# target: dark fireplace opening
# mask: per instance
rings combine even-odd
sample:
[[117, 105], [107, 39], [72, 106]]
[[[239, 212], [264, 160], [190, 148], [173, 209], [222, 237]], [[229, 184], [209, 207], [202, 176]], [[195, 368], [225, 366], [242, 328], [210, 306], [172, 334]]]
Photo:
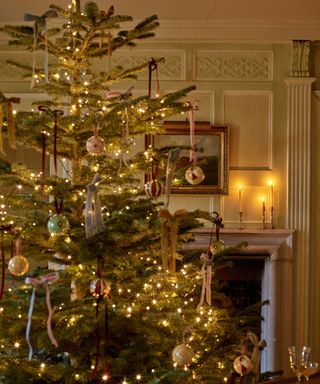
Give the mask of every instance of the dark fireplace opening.
[[231, 301], [233, 307], [237, 310], [243, 310], [255, 304], [261, 303], [262, 299], [262, 276], [264, 265], [264, 260], [250, 259], [242, 260], [232, 256], [232, 265], [230, 268], [226, 268], [217, 272], [216, 276], [220, 283], [221, 288], [221, 292], [225, 294]]

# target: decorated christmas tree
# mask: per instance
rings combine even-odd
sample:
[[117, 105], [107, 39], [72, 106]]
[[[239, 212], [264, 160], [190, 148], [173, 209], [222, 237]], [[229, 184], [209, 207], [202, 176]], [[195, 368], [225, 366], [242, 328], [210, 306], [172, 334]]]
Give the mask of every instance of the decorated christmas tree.
[[[136, 150], [136, 143], [145, 136], [164, 133], [163, 121], [178, 113], [188, 112], [193, 104], [187, 101], [191, 87], [162, 95], [159, 90], [158, 73], [162, 58], [147, 58], [140, 66], [124, 68], [112, 65], [112, 56], [117, 50], [135, 46], [137, 41], [152, 37], [158, 24], [157, 17], [152, 15], [133, 27], [131, 17], [116, 14], [112, 6], [106, 10], [100, 10], [95, 2], [87, 2], [82, 8], [79, 0], [73, 0], [67, 9], [53, 5], [41, 16], [25, 14], [26, 25], [7, 25], [1, 29], [11, 37], [10, 43], [29, 49], [32, 63], [7, 62], [30, 80], [34, 92], [39, 92], [40, 101], [34, 100], [32, 110], [13, 114], [13, 106], [19, 99], [1, 94], [1, 152], [4, 160], [7, 140], [10, 146], [23, 145], [39, 152], [39, 172], [30, 171], [23, 165], [1, 161], [1, 210], [2, 272], [1, 279], [0, 376], [4, 383], [163, 383], [218, 383], [228, 376], [234, 359], [240, 352], [240, 335], [253, 327], [249, 314], [236, 314], [229, 301], [218, 291], [219, 281], [214, 278], [216, 270], [226, 266], [225, 255], [229, 250], [214, 234], [207, 251], [201, 255], [185, 246], [194, 239], [191, 230], [207, 222], [220, 227], [221, 220], [217, 214], [169, 209], [170, 189], [179, 155], [180, 148]], [[144, 96], [134, 97], [134, 82], [141, 71], [148, 74], [148, 85]], [[105, 71], [94, 71], [96, 60], [105, 60]], [[145, 185], [145, 174], [151, 177]]]

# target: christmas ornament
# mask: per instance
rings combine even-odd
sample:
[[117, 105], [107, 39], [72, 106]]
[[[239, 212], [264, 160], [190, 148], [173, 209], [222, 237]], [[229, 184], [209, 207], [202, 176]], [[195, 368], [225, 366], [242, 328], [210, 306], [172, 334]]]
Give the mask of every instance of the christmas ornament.
[[184, 219], [187, 215], [187, 211], [183, 209], [178, 210], [172, 214], [166, 209], [161, 209], [158, 213], [161, 223], [161, 255], [164, 273], [168, 271], [173, 274], [174, 274], [176, 270], [176, 251], [178, 235], [179, 225], [179, 221]]
[[69, 228], [69, 223], [67, 219], [64, 215], [60, 214], [53, 214], [49, 219], [47, 223], [47, 227], [50, 233], [53, 234], [60, 234]]
[[202, 253], [200, 257], [200, 259], [203, 263], [203, 265], [201, 271], [202, 276], [203, 280], [200, 301], [197, 307], [198, 310], [202, 307], [205, 301], [209, 305], [211, 305], [211, 290], [212, 278], [214, 277], [215, 273], [214, 269], [212, 268], [213, 262], [213, 258], [211, 252], [206, 252], [208, 253]]
[[34, 30], [33, 38], [34, 36], [33, 47], [33, 57], [32, 74], [32, 78], [31, 89], [34, 85], [36, 70], [36, 47], [39, 37], [43, 33], [43, 39], [45, 43], [45, 66], [44, 64], [45, 79], [47, 83], [49, 82], [48, 57], [47, 31], [47, 24], [46, 20], [49, 18], [54, 18], [58, 17], [58, 14], [55, 10], [51, 9], [39, 16], [33, 15], [28, 13], [24, 15], [24, 21], [35, 21]]
[[189, 184], [194, 185], [200, 184], [205, 178], [205, 176], [202, 170], [199, 166], [193, 165], [186, 170], [185, 175], [186, 180]]
[[56, 271], [48, 274], [44, 275], [39, 278], [35, 278], [27, 277], [24, 283], [33, 285], [32, 295], [31, 295], [28, 314], [28, 321], [26, 331], [26, 340], [29, 347], [29, 354], [28, 359], [31, 360], [33, 355], [33, 349], [32, 345], [30, 341], [30, 334], [32, 319], [32, 315], [34, 306], [36, 290], [37, 287], [42, 284], [45, 288], [46, 294], [46, 303], [48, 311], [47, 326], [47, 330], [48, 336], [52, 344], [57, 348], [58, 344], [53, 334], [52, 330], [51, 321], [53, 313], [52, 304], [51, 306], [50, 290], [49, 283], [53, 283], [59, 279], [59, 275]]
[[110, 291], [110, 283], [105, 280], [101, 278], [99, 278], [90, 283], [90, 293], [94, 296], [100, 298], [101, 298], [108, 295]]
[[246, 355], [239, 355], [234, 361], [233, 366], [235, 371], [242, 376], [247, 374], [251, 372], [253, 369], [253, 365], [250, 358]]
[[85, 210], [85, 223], [86, 237], [89, 238], [98, 233], [102, 232], [105, 228], [102, 215], [102, 211], [100, 201], [98, 190], [98, 186], [103, 180], [100, 175], [96, 173], [91, 183], [87, 185], [87, 192]]
[[104, 150], [105, 144], [103, 138], [97, 135], [92, 135], [94, 136], [89, 137], [86, 143], [86, 148], [88, 152], [92, 155], [96, 155], [102, 153]]
[[160, 182], [158, 180], [154, 179], [149, 181], [145, 184], [145, 191], [148, 197], [155, 198], [159, 196], [161, 196], [160, 195], [162, 191], [162, 186]]
[[28, 272], [29, 266], [28, 260], [23, 256], [21, 255], [17, 255], [13, 257], [12, 257], [9, 262], [8, 264], [8, 268], [11, 273], [16, 276], [21, 276]]
[[181, 367], [188, 366], [192, 361], [194, 354], [193, 350], [187, 345], [183, 343], [174, 348], [172, 352], [172, 358], [174, 362], [175, 363], [179, 366]]
[[159, 97], [160, 95], [160, 89], [158, 75], [158, 68], [157, 61], [153, 58], [151, 58], [148, 63], [149, 76], [148, 77], [148, 96], [150, 99], [151, 95], [151, 88], [152, 72], [155, 71], [156, 73], [156, 78], [157, 86], [156, 97]]
[[213, 255], [214, 255], [221, 252], [225, 250], [226, 246], [224, 241], [220, 240], [213, 240], [210, 244], [210, 250]]

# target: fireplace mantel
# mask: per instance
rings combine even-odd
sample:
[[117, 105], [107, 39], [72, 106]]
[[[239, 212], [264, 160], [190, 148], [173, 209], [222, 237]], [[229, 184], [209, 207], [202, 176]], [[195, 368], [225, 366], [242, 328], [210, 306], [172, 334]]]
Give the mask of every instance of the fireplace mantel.
[[[284, 374], [290, 374], [290, 369], [288, 363], [288, 347], [291, 343], [292, 337], [292, 286], [293, 238], [294, 230], [288, 229], [232, 229], [224, 228], [220, 230], [220, 239], [224, 241], [229, 246], [235, 246], [242, 242], [246, 242], [248, 246], [237, 251], [237, 257], [244, 258], [253, 262], [258, 258], [264, 260], [264, 264], [262, 276], [262, 301], [267, 300], [271, 303], [262, 307], [262, 313], [263, 321], [261, 326], [262, 330], [261, 337], [266, 340], [267, 346], [263, 352], [261, 358], [261, 371], [267, 371], [284, 370]], [[208, 249], [212, 228], [199, 228], [193, 231], [196, 240], [187, 246], [193, 249]]]

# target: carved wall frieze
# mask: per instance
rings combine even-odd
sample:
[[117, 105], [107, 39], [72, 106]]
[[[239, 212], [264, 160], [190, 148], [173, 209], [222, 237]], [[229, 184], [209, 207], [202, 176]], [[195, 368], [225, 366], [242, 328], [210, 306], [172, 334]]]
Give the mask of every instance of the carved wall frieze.
[[[184, 80], [185, 76], [184, 51], [179, 54], [170, 54], [159, 52], [153, 52], [152, 55], [142, 52], [141, 55], [130, 56], [128, 55], [116, 55], [112, 56], [111, 65], [114, 66], [120, 66], [124, 68], [128, 68], [131, 66], [140, 65], [146, 63], [149, 57], [164, 57], [164, 62], [158, 65], [158, 72], [161, 80]], [[138, 78], [145, 79], [148, 77], [148, 73], [144, 73]]]
[[272, 52], [268, 51], [244, 51], [240, 52], [234, 51], [197, 51], [195, 54], [195, 80], [199, 80], [242, 81], [267, 81], [272, 79]]

